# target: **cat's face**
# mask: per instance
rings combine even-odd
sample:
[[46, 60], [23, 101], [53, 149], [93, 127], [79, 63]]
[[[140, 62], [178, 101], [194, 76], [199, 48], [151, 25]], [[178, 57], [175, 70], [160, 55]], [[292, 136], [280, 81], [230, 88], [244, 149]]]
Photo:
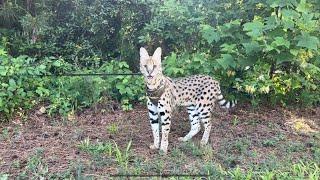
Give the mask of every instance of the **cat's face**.
[[140, 50], [140, 70], [144, 77], [147, 83], [148, 84], [152, 85], [156, 85], [159, 76], [162, 76], [161, 57], [161, 48], [159, 47], [157, 48], [152, 56], [150, 56], [145, 48], [141, 47]]

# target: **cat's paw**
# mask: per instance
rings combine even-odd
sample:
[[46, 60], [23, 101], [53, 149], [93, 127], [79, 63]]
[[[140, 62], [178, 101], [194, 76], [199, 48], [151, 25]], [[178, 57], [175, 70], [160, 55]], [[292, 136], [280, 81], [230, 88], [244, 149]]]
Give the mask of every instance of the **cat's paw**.
[[178, 141], [183, 142], [185, 142], [189, 140], [184, 137], [180, 137], [179, 136]]
[[201, 139], [200, 144], [201, 147], [205, 147], [208, 143], [207, 141], [202, 141]]
[[151, 144], [150, 146], [149, 144], [149, 148], [153, 150], [158, 149], [159, 149], [159, 147], [154, 145], [155, 144]]

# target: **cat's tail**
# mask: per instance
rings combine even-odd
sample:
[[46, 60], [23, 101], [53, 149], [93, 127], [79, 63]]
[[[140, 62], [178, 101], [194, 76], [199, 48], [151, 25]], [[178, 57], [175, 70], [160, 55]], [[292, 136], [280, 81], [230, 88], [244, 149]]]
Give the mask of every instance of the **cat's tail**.
[[221, 94], [217, 96], [217, 101], [219, 104], [221, 108], [227, 109], [235, 107], [236, 103], [237, 105], [237, 100], [228, 101], [224, 99], [223, 95]]

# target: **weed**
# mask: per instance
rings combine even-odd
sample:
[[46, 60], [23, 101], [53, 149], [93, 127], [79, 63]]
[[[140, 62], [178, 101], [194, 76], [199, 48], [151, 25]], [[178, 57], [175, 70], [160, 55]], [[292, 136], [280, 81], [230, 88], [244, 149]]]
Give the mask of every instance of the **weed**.
[[[120, 149], [116, 142], [110, 143], [105, 143], [101, 142], [91, 143], [89, 138], [84, 139], [86, 140], [81, 141], [78, 147], [81, 150], [89, 153], [94, 156], [95, 160], [95, 162], [100, 162], [101, 159], [105, 160], [103, 156], [102, 158], [101, 155], [106, 155], [109, 157], [114, 157], [118, 165], [126, 171], [128, 170], [129, 158], [130, 160], [131, 154], [130, 150], [132, 142], [132, 141], [129, 142], [125, 150], [123, 151]], [[106, 163], [102, 163], [103, 166]]]
[[206, 145], [208, 146], [205, 146], [201, 147], [202, 157], [202, 159], [206, 162], [208, 162], [212, 160], [214, 156], [214, 155], [213, 151], [212, 146]]
[[251, 125], [255, 126], [260, 123], [260, 120], [256, 119], [250, 119], [249, 121], [248, 119], [248, 124]]
[[9, 129], [7, 128], [3, 128], [2, 130], [1, 137], [4, 139], [9, 139]]
[[133, 165], [130, 171], [132, 174], [138, 175], [143, 173], [144, 161], [142, 158], [143, 157], [139, 157], [139, 156], [135, 158], [134, 157], [133, 164]]
[[80, 149], [84, 150], [89, 148], [90, 146], [90, 140], [88, 136], [87, 139], [86, 137], [83, 141], [82, 140], [78, 146]]
[[14, 160], [12, 163], [13, 168], [19, 169], [21, 167], [20, 162], [19, 160]]
[[109, 156], [111, 156], [113, 152], [113, 148], [114, 148], [112, 144], [110, 143], [96, 142], [98, 143], [91, 143], [89, 138], [87, 138], [80, 142], [80, 144], [78, 146], [79, 149], [90, 153], [93, 155], [99, 155], [104, 153], [105, 154]]
[[169, 161], [170, 161], [168, 165], [166, 165], [170, 167], [171, 173], [175, 174], [179, 174], [183, 171], [183, 167], [185, 167], [187, 161], [186, 160], [188, 159], [184, 153], [178, 148], [176, 147], [170, 152], [170, 156], [168, 160]]
[[197, 146], [191, 141], [186, 142], [182, 143], [181, 147], [180, 147], [183, 151], [191, 153], [191, 155], [196, 156], [201, 156], [202, 154], [202, 153], [201, 149]]
[[313, 156], [315, 161], [319, 163], [320, 165], [320, 147], [313, 147], [312, 150]]
[[0, 180], [7, 180], [9, 176], [10, 175], [6, 174], [0, 173]]
[[286, 147], [286, 151], [289, 152], [296, 152], [303, 151], [304, 149], [304, 144], [301, 144], [303, 143], [297, 141], [295, 142], [291, 141], [290, 143], [289, 141]]
[[200, 169], [200, 174], [202, 174], [208, 176], [209, 176], [210, 180], [211, 178], [214, 179], [218, 179], [227, 175], [227, 172], [224, 170], [223, 169], [220, 165], [216, 165], [215, 163], [211, 161], [212, 162], [208, 162], [204, 164], [203, 165], [201, 171]]
[[20, 178], [28, 177], [32, 177], [36, 179], [42, 179], [48, 176], [48, 165], [44, 162], [42, 158], [43, 154], [43, 149], [37, 149], [35, 153], [35, 154], [28, 158], [27, 164], [23, 173], [21, 175], [20, 173]]
[[260, 174], [260, 178], [263, 180], [270, 180], [274, 179], [274, 178], [276, 174], [272, 171], [265, 171], [267, 172], [263, 172], [261, 176]]
[[75, 161], [77, 162], [71, 162], [71, 163], [68, 169], [64, 170], [64, 171], [51, 174], [46, 178], [49, 179], [71, 179], [69, 180], [78, 179], [80, 180], [85, 179], [93, 179], [91, 176], [87, 175], [84, 174], [85, 168], [85, 167], [81, 161], [79, 160]]
[[244, 171], [240, 169], [238, 165], [236, 168], [228, 172], [229, 176], [233, 179], [237, 180], [248, 179], [252, 179], [253, 173], [251, 169], [249, 171], [245, 172], [242, 172]]
[[250, 142], [248, 139], [237, 139], [235, 143], [232, 146], [233, 149], [237, 151], [241, 154], [247, 151], [251, 143]]
[[165, 163], [163, 159], [162, 159], [160, 155], [159, 155], [155, 158], [157, 159], [153, 159], [152, 162], [148, 162], [152, 164], [149, 164], [151, 168], [151, 169], [155, 169], [156, 173], [161, 174], [162, 174], [162, 171], [163, 173], [165, 167]]
[[118, 131], [118, 125], [115, 123], [110, 124], [109, 126], [107, 126], [106, 130], [107, 128], [107, 132], [109, 132], [111, 134], [116, 134]]
[[283, 164], [282, 160], [278, 158], [278, 157], [273, 154], [268, 154], [270, 155], [266, 157], [259, 166], [260, 169], [267, 170], [273, 170], [278, 168], [282, 166]]
[[248, 155], [251, 157], [252, 157], [256, 158], [258, 155], [257, 151], [255, 150], [250, 150], [252, 151], [248, 151]]
[[237, 126], [239, 124], [239, 120], [237, 116], [235, 116], [232, 120], [232, 124], [233, 126]]
[[266, 139], [262, 141], [262, 145], [265, 147], [275, 147], [278, 142], [278, 139], [274, 138], [270, 139]]
[[128, 145], [127, 146], [125, 151], [121, 151], [118, 146], [116, 142], [114, 142], [114, 152], [116, 160], [116, 161], [120, 167], [125, 168], [126, 171], [128, 168], [129, 159], [131, 155], [130, 154], [130, 150], [132, 142], [133, 141], [129, 141]]
[[315, 163], [309, 163], [299, 162], [299, 163], [292, 165], [291, 172], [293, 176], [300, 178], [304, 178], [309, 176], [311, 180], [312, 179], [315, 178], [319, 178], [320, 174], [320, 166]]

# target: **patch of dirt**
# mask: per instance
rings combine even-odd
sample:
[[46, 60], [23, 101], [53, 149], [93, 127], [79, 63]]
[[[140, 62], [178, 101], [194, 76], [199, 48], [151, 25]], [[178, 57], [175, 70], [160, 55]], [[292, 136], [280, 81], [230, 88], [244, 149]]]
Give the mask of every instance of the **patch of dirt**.
[[[48, 166], [50, 172], [62, 172], [68, 169], [75, 163], [80, 162], [89, 166], [90, 155], [79, 150], [78, 146], [80, 142], [87, 138], [91, 141], [114, 141], [124, 149], [128, 142], [132, 139], [132, 149], [135, 155], [148, 159], [153, 157], [159, 152], [148, 149], [153, 140], [146, 107], [140, 106], [131, 111], [127, 112], [119, 110], [108, 112], [102, 112], [98, 110], [87, 110], [67, 120], [50, 118], [36, 113], [31, 114], [25, 123], [18, 119], [1, 127], [0, 144], [0, 172], [16, 176], [23, 172], [27, 164], [29, 158], [40, 148], [43, 152], [43, 157]], [[248, 156], [240, 161], [236, 160], [230, 163], [245, 165], [251, 163], [258, 163], [266, 159], [265, 155], [272, 153], [279, 156], [287, 152], [282, 152], [278, 147], [279, 145], [283, 145], [290, 140], [294, 141], [307, 142], [312, 135], [320, 132], [320, 107], [300, 110], [295, 109], [271, 108], [252, 110], [250, 106], [246, 105], [239, 107], [230, 114], [223, 111], [217, 111], [212, 122], [212, 129], [210, 137], [210, 144], [213, 148], [215, 154], [223, 153], [227, 154], [240, 155], [239, 148], [234, 148], [233, 144], [240, 143], [250, 143], [246, 147], [248, 151], [257, 153], [257, 157], [250, 157]], [[169, 149], [169, 153], [181, 143], [177, 141], [178, 137], [184, 136], [189, 130], [190, 127], [185, 110], [174, 113], [170, 135]], [[118, 173], [116, 168], [107, 166], [102, 166], [98, 169], [85, 169], [86, 172], [94, 174], [113, 174]], [[106, 127], [116, 122], [118, 129], [118, 133], [110, 133]], [[279, 137], [283, 137], [283, 139], [277, 139], [277, 148], [268, 141]], [[202, 135], [202, 131], [192, 139], [194, 142], [198, 143]], [[214, 160], [219, 162], [224, 160], [215, 155]], [[302, 155], [298, 153], [296, 155], [298, 159]]]

